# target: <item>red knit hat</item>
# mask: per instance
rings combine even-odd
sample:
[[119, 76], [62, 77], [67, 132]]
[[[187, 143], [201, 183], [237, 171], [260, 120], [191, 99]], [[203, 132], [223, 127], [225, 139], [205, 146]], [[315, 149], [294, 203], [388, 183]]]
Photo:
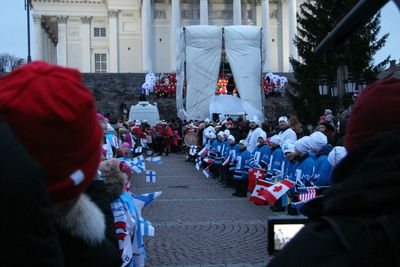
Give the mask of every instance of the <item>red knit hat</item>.
[[365, 140], [373, 137], [385, 131], [400, 130], [400, 116], [398, 115], [400, 111], [400, 79], [396, 78], [388, 78], [374, 83], [365, 88], [359, 97], [351, 112], [347, 125], [344, 145], [348, 152], [352, 151], [356, 146]]
[[9, 124], [17, 137], [26, 148], [34, 159], [42, 165], [48, 190], [55, 203], [66, 201], [76, 198], [88, 185], [96, 175], [100, 158], [100, 154], [102, 133], [97, 119], [95, 106], [91, 92], [82, 83], [80, 73], [76, 70], [50, 65], [44, 62], [35, 62], [23, 66], [0, 79], [0, 119]]

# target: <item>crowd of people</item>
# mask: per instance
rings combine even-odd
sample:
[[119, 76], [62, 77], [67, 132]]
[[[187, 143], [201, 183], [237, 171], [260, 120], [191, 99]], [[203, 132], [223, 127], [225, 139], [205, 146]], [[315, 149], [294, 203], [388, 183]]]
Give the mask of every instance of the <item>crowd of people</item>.
[[[324, 120], [320, 120], [313, 132], [309, 133], [294, 116], [289, 117], [283, 116], [279, 117], [275, 127], [267, 122], [261, 122], [256, 116], [249, 121], [241, 119], [234, 121], [229, 118], [221, 122], [212, 122], [207, 118], [203, 121], [190, 122], [183, 128], [186, 133], [195, 132], [199, 139], [197, 144], [187, 148], [188, 160], [199, 163], [201, 168], [210, 171], [210, 176], [222, 183], [224, 187], [232, 187], [236, 190], [232, 194], [239, 197], [247, 197], [248, 190], [251, 194], [258, 180], [269, 180], [273, 179], [275, 184], [287, 178], [296, 185], [288, 194], [290, 201], [280, 201], [272, 206], [273, 210], [281, 211], [287, 208], [291, 202], [299, 202], [297, 188], [314, 188], [322, 191], [332, 184], [331, 179], [333, 167], [339, 163], [342, 158], [346, 156], [346, 151], [341, 142], [343, 131], [334, 126], [340, 124], [345, 125], [346, 118], [335, 119], [330, 110], [326, 110]], [[254, 173], [254, 170], [259, 170], [264, 174], [262, 178], [255, 179], [248, 173]]]
[[[136, 195], [131, 192], [132, 168], [122, 159], [137, 158], [144, 154], [159, 155], [182, 151], [187, 153], [187, 160], [195, 163], [197, 168], [226, 187], [234, 187], [233, 196], [256, 198], [255, 204], [268, 204], [273, 211], [286, 211], [290, 214], [302, 213], [312, 220], [268, 265], [277, 266], [399, 266], [396, 241], [400, 238], [398, 204], [399, 196], [399, 153], [400, 149], [399, 126], [400, 80], [392, 78], [377, 82], [369, 86], [361, 93], [354, 106], [335, 115], [327, 108], [315, 128], [305, 127], [293, 116], [281, 115], [278, 119], [261, 122], [259, 118], [213, 121], [208, 118], [195, 121], [161, 121], [152, 127], [145, 121], [112, 121], [96, 111], [92, 94], [84, 85], [78, 71], [41, 62], [35, 62], [21, 67], [0, 79], [0, 141], [2, 174], [0, 192], [2, 209], [6, 217], [1, 222], [1, 236], [5, 245], [0, 257], [1, 266], [144, 266], [146, 254], [143, 243], [142, 218], [141, 209], [159, 194]], [[312, 189], [318, 191], [310, 197], [301, 197], [301, 190]], [[181, 142], [188, 136], [191, 144]]]

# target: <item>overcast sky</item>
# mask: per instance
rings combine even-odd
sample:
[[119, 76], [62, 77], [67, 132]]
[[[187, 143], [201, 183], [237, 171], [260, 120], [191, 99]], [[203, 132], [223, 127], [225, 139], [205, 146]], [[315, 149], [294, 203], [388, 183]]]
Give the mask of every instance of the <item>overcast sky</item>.
[[[5, 52], [20, 57], [27, 58], [27, 33], [26, 12], [24, 9], [24, 0], [0, 0], [0, 53]], [[376, 63], [380, 62], [389, 55], [399, 63], [400, 57], [400, 12], [392, 1], [386, 4], [382, 10], [381, 33], [379, 34], [390, 33], [390, 34], [385, 47], [378, 52], [374, 58]], [[31, 50], [32, 57], [34, 60], [34, 33], [33, 24], [31, 21], [31, 39], [32, 43]]]

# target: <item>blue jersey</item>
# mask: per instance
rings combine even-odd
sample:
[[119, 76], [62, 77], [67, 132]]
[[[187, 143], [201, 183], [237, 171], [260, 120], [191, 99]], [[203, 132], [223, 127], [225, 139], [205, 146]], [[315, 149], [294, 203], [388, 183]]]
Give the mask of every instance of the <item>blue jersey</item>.
[[269, 158], [271, 153], [271, 149], [267, 145], [263, 144], [265, 145], [257, 145], [252, 153], [249, 166], [251, 168], [255, 167], [256, 168], [261, 168], [265, 169], [267, 166], [269, 162]]
[[249, 151], [248, 153], [248, 151], [247, 150], [239, 151], [236, 157], [235, 162], [235, 170], [233, 178], [237, 180], [243, 180], [248, 179], [248, 177], [249, 161], [251, 156]]
[[279, 147], [278, 147], [270, 151], [273, 153], [271, 154], [268, 166], [268, 170], [271, 171], [272, 171], [276, 170], [281, 171], [283, 163], [285, 159], [284, 154], [281, 148]]
[[228, 143], [225, 151], [227, 152], [224, 156], [224, 160], [226, 160], [228, 156], [229, 158], [230, 156], [229, 163], [229, 169], [232, 171], [234, 171], [235, 167], [235, 161], [237, 154], [238, 156], [239, 150], [239, 144], [235, 144], [231, 145]]
[[[310, 156], [306, 155], [305, 156], [305, 157], [298, 160], [296, 166], [294, 166], [294, 181], [299, 182], [303, 184], [309, 184], [309, 182], [313, 175], [315, 170], [315, 162]], [[292, 174], [293, 176], [293, 171]]]
[[326, 155], [320, 155], [315, 162], [315, 172], [311, 180], [314, 184], [314, 185], [321, 186], [330, 186], [332, 183], [331, 179], [332, 173], [332, 167], [329, 162], [328, 160], [328, 156]]
[[296, 166], [299, 163], [296, 161], [291, 161], [286, 158], [284, 158], [281, 169], [281, 173], [282, 179], [287, 178], [291, 180], [291, 181], [295, 181], [294, 171]]

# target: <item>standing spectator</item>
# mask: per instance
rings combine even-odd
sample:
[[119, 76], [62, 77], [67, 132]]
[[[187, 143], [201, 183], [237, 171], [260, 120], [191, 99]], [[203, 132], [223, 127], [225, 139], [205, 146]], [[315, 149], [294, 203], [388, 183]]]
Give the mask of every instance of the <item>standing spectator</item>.
[[[54, 223], [62, 249], [64, 266], [120, 266], [119, 252], [107, 238], [105, 234], [106, 227], [104, 215], [98, 207], [88, 196], [83, 193], [91, 182], [95, 179], [100, 158], [102, 134], [101, 129], [96, 117], [95, 104], [91, 92], [83, 85], [80, 73], [72, 69], [49, 65], [43, 62], [35, 62], [19, 68], [10, 74], [0, 79], [0, 118], [9, 125], [16, 137], [35, 161], [40, 164], [44, 177], [43, 181], [52, 200], [52, 208], [54, 212]], [[20, 202], [14, 204], [19, 208], [29, 207], [32, 203]], [[2, 220], [10, 220], [14, 222], [18, 219], [26, 221], [27, 217], [21, 218], [9, 217]], [[29, 192], [32, 188], [24, 186], [24, 190]], [[20, 261], [27, 256], [22, 255], [16, 262]], [[46, 258], [47, 251], [40, 252]], [[24, 173], [29, 178], [31, 174]], [[43, 196], [38, 196], [37, 202]], [[24, 229], [14, 229], [18, 232]], [[28, 223], [32, 223], [31, 217]]]
[[280, 132], [279, 131], [279, 136], [281, 140], [280, 146], [283, 147], [283, 146], [286, 142], [290, 142], [293, 143], [297, 140], [297, 136], [293, 129], [290, 128], [288, 122], [288, 118], [285, 116], [283, 116], [278, 119], [278, 124]]
[[173, 143], [174, 133], [172, 129], [168, 123], [164, 122], [164, 151], [167, 157], [171, 151], [171, 144]]

